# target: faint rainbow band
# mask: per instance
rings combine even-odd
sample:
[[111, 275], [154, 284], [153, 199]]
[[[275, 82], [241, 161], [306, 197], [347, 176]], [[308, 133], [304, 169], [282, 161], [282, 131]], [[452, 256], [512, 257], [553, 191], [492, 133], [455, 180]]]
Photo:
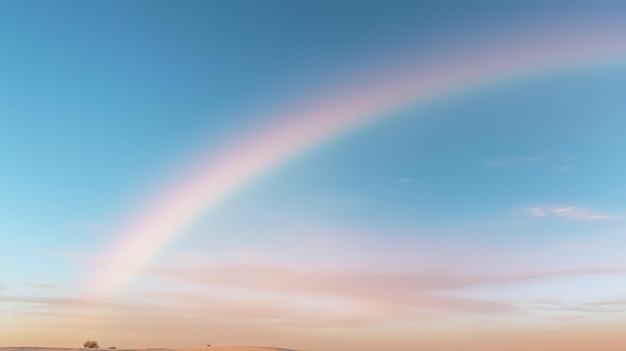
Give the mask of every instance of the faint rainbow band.
[[115, 296], [158, 253], [171, 241], [179, 235], [201, 214], [207, 212], [263, 174], [293, 158], [304, 151], [364, 124], [390, 115], [396, 110], [445, 97], [465, 89], [497, 83], [505, 80], [539, 75], [557, 70], [618, 62], [623, 63], [626, 58], [626, 30], [612, 27], [607, 29], [599, 29], [552, 34], [541, 38], [530, 38], [480, 51], [460, 52], [449, 59], [409, 69], [361, 84], [350, 86], [340, 95], [313, 98], [315, 102], [278, 112], [270, 117], [270, 125], [261, 127], [256, 132], [242, 135], [219, 152], [210, 150], [178, 178], [174, 185], [157, 194], [116, 237], [115, 243], [110, 250], [113, 259], [99, 271], [90, 275], [87, 296], [98, 298]]

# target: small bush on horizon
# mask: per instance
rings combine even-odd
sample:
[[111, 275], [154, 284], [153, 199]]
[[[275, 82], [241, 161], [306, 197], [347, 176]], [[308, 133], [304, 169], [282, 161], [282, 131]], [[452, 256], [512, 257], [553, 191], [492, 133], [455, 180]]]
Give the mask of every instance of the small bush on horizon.
[[97, 341], [93, 340], [89, 340], [83, 343], [83, 345], [84, 348], [90, 348], [95, 349], [99, 348], [99, 345]]

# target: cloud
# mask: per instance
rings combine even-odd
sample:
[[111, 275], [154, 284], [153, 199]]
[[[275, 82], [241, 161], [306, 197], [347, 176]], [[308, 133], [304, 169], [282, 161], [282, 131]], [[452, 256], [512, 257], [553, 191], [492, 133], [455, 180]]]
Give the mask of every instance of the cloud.
[[605, 313], [620, 313], [626, 311], [626, 299], [614, 299], [612, 300], [601, 300], [584, 302], [574, 303], [566, 302], [558, 300], [552, 301], [548, 300], [544, 301], [536, 301], [539, 306], [535, 307], [537, 310], [553, 311], [582, 312]]
[[65, 308], [95, 309], [104, 307], [110, 309], [131, 309], [136, 307], [130, 304], [109, 301], [77, 298], [73, 297], [43, 297], [21, 296], [16, 296], [0, 295], [0, 302], [9, 302], [27, 304], [35, 304], [51, 306], [57, 306]]
[[394, 183], [403, 184], [410, 183], [415, 181], [415, 179], [411, 178], [402, 178], [394, 180]]
[[531, 156], [529, 157], [523, 157], [516, 159], [512, 160], [515, 162], [528, 162], [532, 163], [533, 162], [537, 162], [545, 160], [551, 157], [547, 156]]
[[208, 262], [204, 265], [193, 268], [154, 267], [150, 269], [151, 273], [162, 278], [191, 282], [229, 291], [236, 290], [248, 292], [254, 291], [262, 294], [276, 294], [301, 298], [302, 300], [317, 299], [336, 301], [351, 301], [351, 303], [383, 305], [389, 308], [435, 310], [456, 313], [464, 312], [492, 314], [512, 310], [513, 306], [499, 302], [442, 296], [437, 291], [471, 285], [473, 277], [428, 275], [420, 274], [389, 272], [373, 272], [365, 270], [307, 269], [298, 269], [273, 266], [238, 264], [221, 264]]
[[552, 168], [553, 171], [558, 172], [563, 172], [571, 170], [573, 168], [569, 165], [563, 165], [561, 166], [560, 166]]
[[[589, 268], [572, 270], [516, 271], [501, 274], [459, 274], [453, 272], [416, 273], [417, 272], [373, 271], [369, 269], [297, 268], [292, 266], [222, 263], [206, 259], [172, 266], [150, 266], [151, 275], [143, 278], [192, 283], [194, 287], [182, 289], [180, 284], [144, 284], [140, 291], [116, 300], [84, 299], [75, 296], [52, 296], [53, 297], [0, 295], [0, 302], [8, 302], [9, 310], [1, 311], [11, 316], [11, 321], [64, 333], [105, 332], [128, 334], [128, 344], [116, 341], [117, 346], [131, 346], [133, 341], [150, 337], [151, 342], [158, 340], [167, 343], [166, 335], [175, 335], [177, 341], [183, 338], [192, 343], [204, 342], [200, 339], [211, 336], [211, 343], [230, 343], [223, 339], [227, 335], [234, 342], [257, 342], [265, 337], [269, 343], [284, 336], [304, 333], [332, 333], [398, 324], [415, 328], [462, 318], [523, 318], [528, 313], [519, 303], [447, 295], [447, 293], [468, 287], [518, 283], [563, 276], [591, 276], [600, 274], [626, 274], [626, 268]], [[550, 300], [534, 303], [538, 310], [577, 311], [578, 306], [550, 305]], [[587, 306], [581, 308], [605, 312], [602, 308]], [[166, 290], [154, 289], [154, 286], [169, 287]], [[610, 304], [618, 305], [619, 301], [611, 301]]]
[[518, 163], [534, 163], [545, 160], [551, 157], [547, 156], [530, 156], [528, 157], [512, 158], [500, 159], [496, 159], [486, 160], [485, 163], [489, 166], [501, 166]]
[[503, 160], [486, 160], [485, 163], [486, 165], [491, 166], [503, 166], [508, 164], [508, 162]]
[[363, 269], [310, 269], [253, 264], [224, 264], [208, 261], [203, 264], [192, 267], [175, 267], [153, 266], [149, 273], [164, 279], [190, 282], [225, 291], [255, 292], [264, 295], [281, 295], [300, 298], [304, 301], [316, 299], [382, 306], [388, 309], [404, 311], [415, 310], [427, 310], [453, 314], [484, 314], [489, 315], [514, 311], [518, 308], [506, 302], [447, 296], [446, 293], [468, 288], [495, 285], [512, 284], [566, 276], [582, 276], [616, 274], [626, 274], [626, 269], [613, 268], [525, 271], [481, 275], [447, 272], [427, 273], [405, 272], [379, 272]]
[[609, 216], [604, 214], [594, 213], [591, 209], [572, 206], [534, 206], [524, 208], [522, 211], [534, 217], [543, 217], [552, 216], [561, 218], [570, 221], [589, 221], [600, 220], [621, 219], [621, 217], [617, 217]]
[[57, 289], [58, 287], [54, 285], [42, 283], [25, 282], [17, 284], [20, 285], [18, 286], [37, 288], [42, 289]]
[[505, 166], [520, 164], [532, 165], [533, 167], [537, 167], [554, 171], [566, 171], [571, 169], [571, 167], [568, 163], [572, 160], [578, 159], [581, 156], [577, 155], [551, 154], [546, 154], [544, 155], [537, 155], [521, 157], [514, 157], [484, 160], [484, 163], [488, 166], [494, 167]]

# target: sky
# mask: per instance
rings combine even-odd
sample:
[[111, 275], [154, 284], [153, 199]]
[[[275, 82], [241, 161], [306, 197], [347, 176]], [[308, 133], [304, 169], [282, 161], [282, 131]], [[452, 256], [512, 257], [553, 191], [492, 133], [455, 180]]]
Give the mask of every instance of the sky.
[[212, 345], [260, 345], [322, 351], [417, 350], [623, 350], [626, 346], [623, 327], [626, 322], [626, 155], [626, 98], [626, 5], [621, 1], [242, 1], [6, 1], [0, 5], [0, 346], [77, 347], [95, 338], [103, 347], [180, 347]]

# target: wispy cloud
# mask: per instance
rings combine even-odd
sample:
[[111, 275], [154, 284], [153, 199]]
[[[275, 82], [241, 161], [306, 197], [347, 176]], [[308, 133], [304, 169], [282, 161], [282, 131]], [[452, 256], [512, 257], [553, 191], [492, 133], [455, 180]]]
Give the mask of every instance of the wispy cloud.
[[512, 310], [513, 306], [501, 302], [443, 296], [438, 294], [437, 290], [453, 288], [470, 284], [471, 277], [428, 276], [419, 274], [374, 272], [355, 270], [321, 270], [293, 269], [273, 266], [208, 264], [194, 269], [186, 269], [166, 267], [153, 267], [151, 272], [163, 278], [181, 280], [209, 286], [215, 288], [220, 287], [229, 290], [253, 291], [276, 294], [286, 294], [290, 296], [298, 296], [304, 300], [315, 298], [322, 298], [334, 301], [350, 301], [361, 304], [366, 303], [402, 310], [421, 309], [460, 313], [465, 312], [490, 314]]
[[508, 162], [504, 160], [484, 160], [485, 164], [489, 166], [503, 166], [508, 164]]
[[535, 167], [548, 169], [554, 171], [569, 171], [572, 167], [568, 163], [573, 160], [577, 159], [581, 156], [575, 155], [546, 154], [544, 155], [536, 155], [520, 157], [509, 157], [492, 159], [488, 159], [483, 162], [488, 166], [495, 167], [509, 166], [518, 164], [519, 165], [531, 165]]
[[575, 303], [557, 300], [552, 301], [548, 300], [544, 301], [536, 301], [537, 304], [536, 309], [551, 311], [585, 312], [604, 313], [611, 313], [624, 312], [626, 305], [626, 299], [616, 299], [608, 300], [600, 300]]
[[561, 165], [563, 166], [559, 166], [551, 168], [552, 171], [559, 172], [563, 172], [571, 170], [573, 168], [569, 165]]
[[18, 284], [19, 286], [36, 288], [43, 289], [57, 289], [57, 286], [49, 284], [42, 283], [24, 282], [23, 282]]
[[411, 178], [401, 178], [394, 180], [394, 183], [403, 184], [410, 183], [415, 181], [415, 179]]
[[424, 309], [457, 314], [461, 313], [496, 314], [517, 309], [513, 305], [500, 301], [455, 297], [445, 295], [450, 292], [468, 288], [507, 284], [513, 284], [558, 277], [576, 277], [615, 274], [626, 274], [626, 269], [613, 268], [530, 271], [520, 271], [497, 274], [462, 274], [451, 272], [439, 272], [435, 274], [408, 272], [378, 272], [367, 270], [285, 268], [276, 266], [239, 264], [208, 263], [191, 267], [151, 267], [151, 273], [162, 278], [189, 282], [209, 286], [213, 289], [222, 288], [228, 291], [240, 290], [248, 292], [253, 291], [274, 294], [286, 294], [290, 296], [298, 296], [305, 300], [313, 297], [330, 299], [334, 301], [350, 301], [377, 305], [402, 310]]
[[546, 217], [551, 216], [561, 218], [570, 221], [589, 221], [602, 220], [621, 219], [621, 217], [610, 216], [608, 215], [595, 212], [588, 208], [577, 207], [573, 206], [535, 206], [524, 208], [522, 211], [534, 217]]
[[537, 156], [523, 157], [516, 159], [514, 159], [514, 162], [529, 162], [529, 163], [542, 161], [547, 159], [552, 157], [550, 156], [542, 155], [544, 156]]
[[[129, 336], [129, 342], [139, 334], [153, 341], [172, 333], [190, 340], [205, 335], [207, 329], [218, 335], [229, 335], [237, 342], [268, 341], [293, 334], [294, 330], [319, 332], [336, 328], [373, 328], [383, 323], [417, 323], [421, 325], [462, 317], [479, 318], [517, 315], [522, 316], [528, 313], [522, 305], [493, 298], [483, 299], [455, 296], [447, 293], [468, 287], [509, 284], [562, 277], [585, 277], [610, 274], [625, 274], [626, 270], [619, 268], [592, 268], [580, 269], [506, 272], [501, 274], [464, 274], [449, 272], [416, 273], [408, 272], [379, 272], [363, 269], [300, 268], [259, 264], [243, 264], [223, 263], [206, 259], [172, 266], [151, 266], [150, 271], [152, 277], [172, 281], [191, 283], [196, 286], [183, 292], [177, 289], [163, 290], [144, 287], [142, 291], [117, 301], [86, 299], [69, 296], [18, 296], [0, 295], [0, 302], [7, 302], [11, 307], [5, 312], [23, 323], [34, 322], [53, 329], [58, 333], [70, 333], [97, 325], [100, 331], [123, 332]], [[544, 300], [532, 304], [531, 308], [559, 313], [584, 310], [604, 312], [605, 307], [568, 305]], [[620, 308], [620, 300], [603, 303]]]
[[534, 163], [545, 160], [551, 157], [547, 156], [527, 156], [529, 157], [510, 158], [494, 159], [486, 160], [485, 163], [490, 166], [501, 166], [513, 164], [518, 163]]

